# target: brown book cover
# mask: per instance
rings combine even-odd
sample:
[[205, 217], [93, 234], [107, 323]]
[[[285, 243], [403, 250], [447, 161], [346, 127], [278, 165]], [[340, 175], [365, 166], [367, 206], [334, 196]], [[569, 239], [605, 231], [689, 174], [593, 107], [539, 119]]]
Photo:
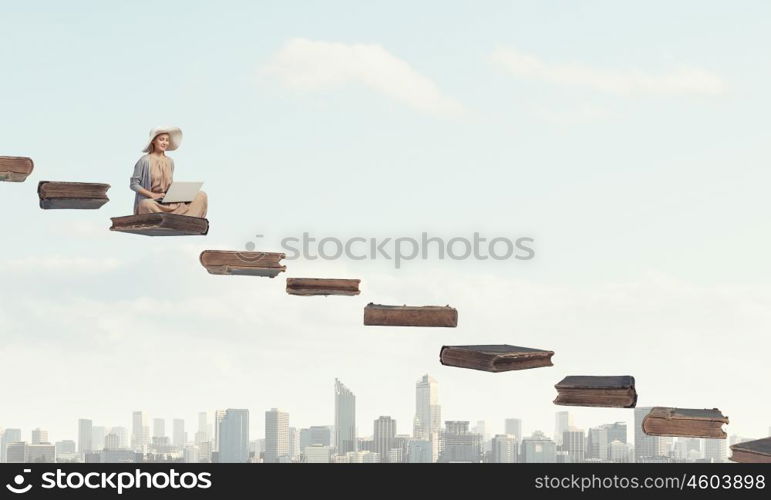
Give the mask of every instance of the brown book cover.
[[291, 295], [309, 296], [318, 295], [333, 295], [354, 296], [360, 293], [359, 287], [360, 279], [334, 279], [312, 278], [287, 278], [286, 287], [286, 292]]
[[704, 438], [725, 439], [727, 435], [722, 429], [722, 424], [729, 424], [728, 417], [722, 415], [721, 411], [717, 409], [691, 409], [664, 407], [654, 407], [643, 420], [642, 429], [647, 435]]
[[741, 463], [771, 463], [771, 437], [767, 437], [762, 439], [738, 443], [731, 446], [732, 454], [730, 460]]
[[38, 185], [38, 193], [40, 200], [40, 207], [43, 209], [98, 209], [108, 202], [107, 192], [111, 186], [107, 184], [95, 183], [63, 182], [41, 181]]
[[509, 345], [466, 345], [462, 346], [443, 346], [440, 351], [440, 362], [444, 365], [493, 372], [499, 372], [526, 369], [549, 366], [553, 366], [551, 359], [555, 352], [545, 350]]
[[209, 223], [207, 219], [167, 213], [154, 213], [111, 218], [112, 222], [111, 231], [123, 232], [151, 236], [207, 235], [209, 227]]
[[33, 170], [34, 166], [33, 160], [27, 157], [4, 156], [0, 156], [0, 181], [19, 182], [24, 182]]
[[373, 326], [405, 326], [428, 327], [457, 327], [458, 315], [457, 310], [449, 306], [399, 306], [381, 305], [370, 303], [364, 308], [364, 325]]
[[554, 386], [559, 394], [553, 403], [558, 405], [598, 407], [612, 407], [631, 408], [636, 406], [637, 396], [634, 376], [585, 376], [568, 376]]
[[286, 267], [279, 262], [286, 257], [284, 253], [259, 252], [250, 252], [207, 250], [200, 254], [200, 261], [210, 274], [223, 275], [239, 275], [268, 277], [272, 278], [285, 271]]

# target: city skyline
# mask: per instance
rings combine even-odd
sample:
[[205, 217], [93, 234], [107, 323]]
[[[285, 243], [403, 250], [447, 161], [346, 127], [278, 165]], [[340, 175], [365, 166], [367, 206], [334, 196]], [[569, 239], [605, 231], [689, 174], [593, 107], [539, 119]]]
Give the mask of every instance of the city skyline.
[[[398, 420], [383, 414], [372, 422], [372, 427], [359, 428], [351, 435], [350, 425], [356, 421], [355, 393], [338, 379], [334, 381], [335, 421], [344, 432], [338, 434], [337, 427], [321, 424], [305, 428], [294, 425], [290, 414], [276, 407], [265, 411], [264, 433], [250, 432], [250, 410], [230, 408], [212, 411], [212, 424], [209, 420], [209, 412], [199, 412], [196, 417], [197, 427], [188, 427], [185, 419], [152, 417], [152, 435], [150, 440], [150, 417], [141, 410], [131, 412], [131, 435], [127, 427], [95, 425], [92, 419], [78, 418], [76, 439], [50, 439], [47, 429], [39, 427], [29, 430], [30, 440], [24, 439], [23, 429], [0, 427], [0, 461], [39, 460], [89, 460], [98, 453], [102, 460], [126, 461], [138, 460], [136, 453], [146, 454], [151, 460], [216, 461], [223, 463], [241, 463], [258, 460], [268, 463], [300, 461], [317, 462], [335, 461], [416, 462], [486, 461], [499, 462], [539, 461], [564, 462], [609, 461], [621, 462], [642, 461], [652, 462], [704, 460], [725, 461], [728, 455], [728, 444], [750, 439], [731, 434], [728, 440], [693, 439], [647, 436], [639, 429], [642, 419], [651, 407], [633, 408], [634, 426], [629, 427], [626, 422], [596, 423], [581, 427], [576, 426], [570, 410], [555, 410], [554, 415], [554, 434], [552, 439], [536, 424], [531, 434], [523, 431], [522, 419], [513, 417], [503, 420], [504, 433], [490, 432], [487, 420], [478, 420], [472, 429], [470, 420], [446, 420], [436, 428], [436, 420], [441, 411], [437, 380], [426, 373], [415, 384], [415, 415], [410, 433], [399, 433]], [[421, 423], [429, 415], [430, 433]], [[165, 426], [170, 419], [173, 427]]]

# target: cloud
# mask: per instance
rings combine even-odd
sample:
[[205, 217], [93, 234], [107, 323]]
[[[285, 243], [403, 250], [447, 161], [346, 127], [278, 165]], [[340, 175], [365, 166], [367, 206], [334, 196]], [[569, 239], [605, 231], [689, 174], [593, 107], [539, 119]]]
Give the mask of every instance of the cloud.
[[517, 76], [564, 85], [586, 87], [599, 91], [622, 95], [645, 94], [667, 95], [671, 94], [718, 95], [726, 92], [726, 84], [719, 76], [704, 69], [683, 66], [667, 73], [653, 74], [637, 69], [612, 69], [596, 68], [579, 62], [563, 63], [549, 63], [535, 56], [520, 52], [512, 48], [499, 47], [490, 56], [491, 61]]
[[340, 86], [352, 82], [360, 83], [397, 101], [424, 112], [441, 115], [453, 115], [462, 112], [461, 104], [442, 93], [438, 86], [429, 78], [420, 74], [405, 61], [395, 56], [378, 44], [348, 44], [295, 38], [291, 40], [275, 54], [263, 71], [266, 74], [277, 78], [288, 87], [303, 91], [312, 91]]

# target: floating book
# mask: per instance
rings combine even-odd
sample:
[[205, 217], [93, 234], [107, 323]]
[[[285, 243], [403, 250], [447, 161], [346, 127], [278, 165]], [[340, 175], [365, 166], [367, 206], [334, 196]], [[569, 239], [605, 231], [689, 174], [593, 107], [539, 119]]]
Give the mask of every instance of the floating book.
[[771, 437], [735, 444], [731, 446], [732, 454], [729, 460], [742, 463], [771, 463]]
[[110, 230], [115, 231], [152, 236], [207, 235], [209, 227], [209, 223], [207, 219], [167, 213], [152, 213], [146, 214], [111, 218], [112, 224]]
[[24, 157], [4, 156], [0, 156], [0, 181], [21, 182], [25, 181], [34, 168], [33, 162], [30, 158]]
[[287, 293], [291, 295], [311, 296], [314, 295], [335, 295], [354, 296], [360, 293], [359, 287], [360, 279], [329, 279], [307, 278], [287, 278], [286, 289]]
[[243, 275], [268, 277], [272, 278], [285, 271], [286, 267], [280, 264], [280, 260], [285, 259], [285, 254], [281, 253], [206, 250], [200, 254], [200, 261], [210, 274], [223, 275]]
[[637, 399], [634, 376], [568, 376], [555, 385], [558, 395], [553, 404], [572, 406], [608, 407], [615, 407], [630, 408], [635, 407]]
[[555, 352], [551, 351], [509, 345], [469, 345], [465, 346], [442, 346], [440, 353], [440, 362], [445, 365], [491, 372], [498, 372], [527, 369], [548, 366], [553, 366], [551, 359]]
[[722, 425], [730, 422], [718, 409], [689, 409], [662, 407], [654, 407], [643, 420], [642, 429], [646, 434], [656, 436], [667, 436], [726, 439], [726, 434], [722, 429]]
[[98, 209], [108, 202], [107, 192], [111, 186], [107, 184], [70, 182], [59, 182], [43, 181], [38, 184], [38, 193], [40, 200], [40, 207], [43, 209]]
[[364, 308], [364, 325], [381, 326], [405, 326], [428, 327], [456, 327], [458, 318], [457, 310], [448, 306], [399, 306], [379, 305], [371, 303]]

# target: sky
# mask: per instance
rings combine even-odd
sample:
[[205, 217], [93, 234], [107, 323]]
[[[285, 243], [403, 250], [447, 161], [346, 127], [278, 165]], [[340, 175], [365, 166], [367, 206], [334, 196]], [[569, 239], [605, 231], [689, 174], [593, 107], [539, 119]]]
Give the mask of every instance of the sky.
[[[649, 2], [642, 6], [610, 2], [391, 2], [84, 2], [0, 2], [5, 38], [0, 47], [0, 155], [33, 157], [36, 169], [24, 184], [0, 183], [0, 206], [5, 210], [0, 263], [0, 380], [4, 380], [0, 427], [47, 428], [52, 440], [77, 438], [77, 418], [92, 418], [95, 425], [130, 427], [131, 411], [142, 409], [151, 417], [185, 418], [192, 434], [197, 411], [250, 408], [252, 436], [263, 436], [263, 412], [275, 406], [289, 412], [291, 427], [333, 424], [333, 378], [338, 377], [356, 394], [359, 436], [372, 434], [372, 421], [382, 414], [396, 418], [399, 433], [411, 433], [416, 382], [426, 372], [438, 380], [444, 420], [488, 420], [491, 432], [502, 432], [504, 418], [521, 417], [525, 432], [554, 430], [554, 413], [568, 408], [581, 428], [634, 418], [631, 410], [570, 408], [553, 406], [554, 384], [567, 375], [634, 375], [641, 406], [718, 407], [730, 418], [727, 433], [763, 438], [771, 425], [771, 406], [757, 392], [768, 375], [771, 282], [768, 213], [771, 66], [769, 60], [771, 4], [748, 0], [739, 10], [720, 2]], [[533, 260], [413, 260], [396, 269], [390, 260], [287, 260], [288, 277], [347, 277], [362, 279], [360, 297], [294, 297], [284, 293], [284, 274], [276, 279], [211, 276], [197, 262], [202, 249], [241, 250], [252, 240], [263, 251], [280, 251], [280, 239], [308, 232], [321, 237], [418, 237], [425, 231], [440, 237], [532, 237]], [[174, 157], [177, 180], [203, 181], [210, 203], [207, 237], [152, 238], [109, 232], [109, 217], [131, 214], [130, 176], [151, 128], [163, 124], [180, 126], [185, 136]], [[441, 366], [437, 358], [441, 345], [503, 343], [555, 350], [554, 367], [494, 374]], [[456, 306], [460, 317], [457, 329], [364, 328], [361, 315], [366, 303]], [[98, 211], [42, 211], [35, 190], [40, 180], [109, 182], [111, 202]]]

